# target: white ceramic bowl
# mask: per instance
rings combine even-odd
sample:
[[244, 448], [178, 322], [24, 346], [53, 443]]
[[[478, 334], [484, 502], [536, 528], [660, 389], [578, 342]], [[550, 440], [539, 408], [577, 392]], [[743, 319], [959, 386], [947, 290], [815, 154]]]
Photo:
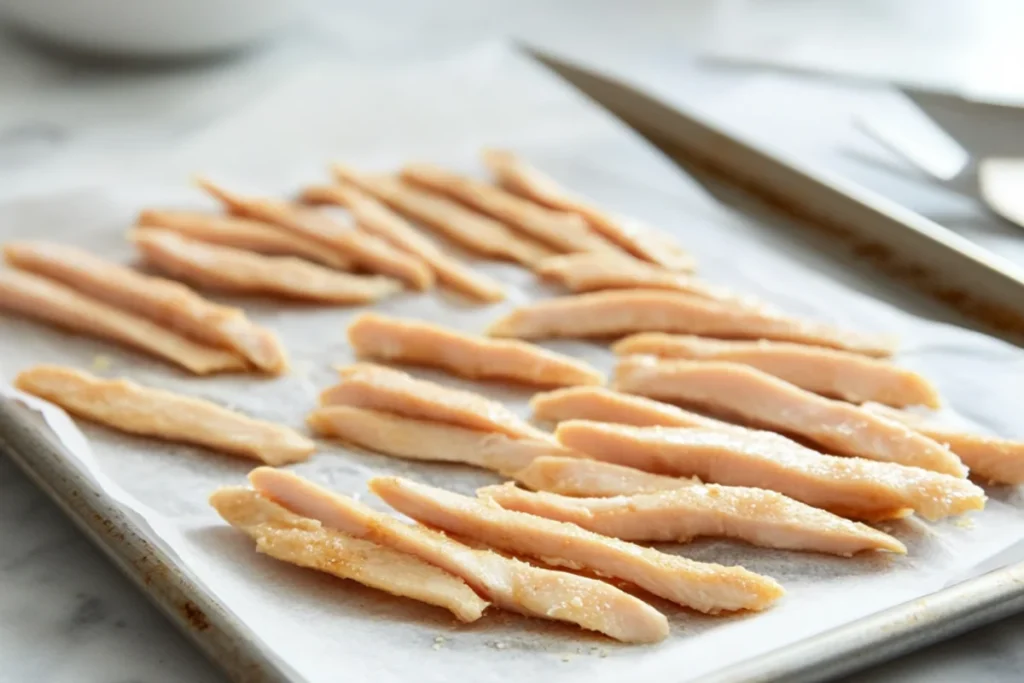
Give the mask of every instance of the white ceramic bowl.
[[169, 58], [184, 57], [235, 50], [267, 38], [294, 22], [307, 7], [303, 0], [0, 0], [0, 17], [19, 29], [45, 41], [71, 49], [109, 55]]

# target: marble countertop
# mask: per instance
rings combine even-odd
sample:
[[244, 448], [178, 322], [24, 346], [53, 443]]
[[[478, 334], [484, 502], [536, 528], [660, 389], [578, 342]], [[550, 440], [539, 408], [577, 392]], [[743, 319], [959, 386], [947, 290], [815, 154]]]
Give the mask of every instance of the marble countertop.
[[[431, 9], [393, 0], [382, 3], [339, 3], [333, 9], [322, 8], [315, 29], [239, 60], [172, 70], [128, 69], [75, 65], [38, 53], [17, 39], [0, 37], [0, 195], [26, 191], [59, 175], [118, 159], [116, 152], [143, 154], [205, 123], [295, 64], [326, 53], [338, 58], [397, 56], [413, 49], [443, 51], [492, 35], [514, 35], [583, 59], [609, 59], [609, 35], [626, 61], [655, 65], [636, 75], [661, 78], [700, 44], [718, 13], [713, 2], [646, 2], [630, 4], [630, 13], [607, 1], [587, 3], [589, 22], [579, 23], [580, 2], [430, 2]], [[7, 457], [0, 457], [0, 681], [103, 683], [211, 682], [224, 680], [222, 675], [113, 567]], [[1024, 614], [851, 677], [848, 681], [875, 683], [963, 681], [1002, 683], [1020, 680], [1024, 664]], [[860, 166], [852, 173], [921, 211], [954, 212], [975, 230], [977, 207], [948, 201]]]

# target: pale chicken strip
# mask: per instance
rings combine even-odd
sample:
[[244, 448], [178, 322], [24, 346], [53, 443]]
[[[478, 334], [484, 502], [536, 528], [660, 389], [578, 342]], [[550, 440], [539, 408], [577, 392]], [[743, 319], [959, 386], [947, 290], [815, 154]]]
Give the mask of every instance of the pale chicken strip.
[[446, 254], [429, 239], [422, 235], [403, 218], [375, 199], [351, 186], [337, 184], [330, 186], [316, 186], [307, 188], [303, 193], [303, 201], [318, 203], [334, 203], [347, 208], [360, 228], [423, 260], [433, 271], [438, 281], [444, 285], [475, 299], [485, 302], [496, 302], [505, 299], [505, 293], [500, 284]]
[[412, 164], [404, 167], [401, 172], [402, 179], [440, 194], [447, 195], [468, 206], [516, 228], [522, 232], [560, 252], [590, 252], [622, 254], [620, 250], [593, 233], [583, 218], [575, 214], [551, 210], [493, 185], [428, 164]]
[[341, 270], [350, 270], [353, 265], [352, 259], [320, 242], [296, 233], [289, 233], [264, 222], [235, 216], [176, 210], [143, 210], [135, 223], [139, 227], [154, 227], [172, 231], [191, 239], [270, 255], [299, 257]]
[[482, 157], [484, 163], [502, 186], [547, 207], [577, 214], [587, 220], [594, 230], [612, 242], [638, 257], [672, 270], [693, 270], [694, 259], [668, 235], [628, 218], [616, 216], [600, 209], [584, 198], [575, 195], [560, 186], [554, 180], [512, 153], [504, 150], [483, 150]]
[[205, 344], [226, 349], [239, 354], [258, 368], [271, 373], [280, 373], [287, 369], [287, 356], [279, 340], [273, 333], [250, 322], [242, 310], [216, 304], [205, 299], [182, 284], [161, 278], [147, 276], [124, 266], [106, 261], [79, 248], [47, 242], [14, 242], [4, 245], [4, 256], [10, 265], [60, 282], [87, 296], [93, 297], [118, 308], [144, 317]]
[[673, 490], [701, 484], [699, 479], [654, 474], [634, 468], [582, 457], [541, 456], [535, 459], [522, 469], [509, 475], [529, 489], [576, 497], [608, 497]]
[[855, 403], [873, 401], [899, 407], [915, 405], [938, 407], [941, 402], [936, 388], [919, 374], [885, 361], [839, 350], [778, 341], [731, 341], [684, 335], [679, 336], [660, 333], [640, 333], [619, 341], [611, 348], [619, 355], [647, 354], [660, 357], [699, 360], [719, 360], [751, 366], [811, 392]]
[[526, 467], [536, 458], [545, 456], [574, 457], [572, 451], [546, 440], [513, 437], [499, 433], [470, 429], [449, 424], [411, 418], [378, 411], [342, 405], [331, 405], [316, 409], [309, 414], [307, 421], [313, 431], [319, 435], [339, 439], [366, 449], [392, 456], [413, 460], [462, 463], [495, 471], [509, 477]]
[[435, 421], [478, 430], [502, 433], [512, 437], [551, 440], [551, 435], [532, 426], [501, 404], [474, 393], [456, 389], [432, 382], [415, 378], [401, 371], [369, 363], [358, 363], [338, 368], [341, 380], [338, 384], [325, 390], [320, 397], [321, 406], [341, 404], [393, 413], [407, 417]]
[[971, 475], [985, 481], [1015, 485], [1024, 483], [1024, 442], [1011, 440], [990, 435], [966, 432], [961, 429], [936, 423], [921, 415], [897, 410], [874, 403], [866, 403], [862, 407], [866, 410], [897, 421], [937, 442], [945, 445], [958, 456], [970, 470]]
[[332, 168], [339, 181], [353, 185], [387, 204], [397, 211], [421, 223], [466, 248], [478, 253], [500, 259], [513, 261], [530, 268], [545, 257], [552, 255], [552, 251], [540, 244], [517, 235], [500, 222], [479, 214], [447, 198], [419, 189], [393, 177], [361, 173], [337, 164]]
[[596, 253], [574, 253], [550, 257], [540, 262], [534, 270], [539, 276], [559, 282], [574, 292], [627, 289], [660, 289], [683, 292], [705, 298], [754, 305], [754, 299], [735, 294], [724, 288], [707, 283], [692, 276], [669, 270], [627, 255]]
[[362, 276], [339, 272], [294, 257], [276, 257], [185, 239], [173, 232], [150, 228], [133, 230], [131, 238], [146, 262], [172, 275], [201, 287], [236, 293], [267, 295], [339, 305], [370, 303], [399, 292], [402, 286], [396, 281], [382, 276]]
[[217, 490], [210, 496], [209, 502], [225, 521], [244, 532], [255, 541], [257, 551], [275, 559], [306, 568], [317, 570], [401, 597], [405, 597], [447, 609], [463, 622], [471, 622], [480, 618], [489, 603], [481, 598], [461, 579], [414, 556], [324, 527], [319, 521], [296, 515], [251, 489], [239, 487], [225, 487]]
[[198, 375], [230, 371], [242, 371], [248, 369], [245, 361], [240, 357], [224, 350], [201, 345], [162, 327], [147, 319], [128, 313], [42, 277], [14, 270], [0, 270], [0, 309], [47, 322], [73, 332], [98, 337], [140, 350], [178, 365]]
[[546, 562], [592, 571], [600, 575], [628, 581], [660, 597], [705, 613], [766, 609], [785, 593], [782, 587], [773, 580], [740, 567], [699, 562], [668, 554], [589, 531], [577, 525], [506, 509], [492, 503], [396, 477], [376, 477], [369, 482], [370, 489], [396, 510], [429, 526], [515, 554], [539, 558]]
[[40, 365], [21, 372], [13, 383], [20, 390], [47, 400], [73, 414], [124, 432], [158, 438], [163, 440], [201, 445], [212, 450], [243, 456], [275, 466], [306, 460], [316, 447], [314, 443], [286, 426], [255, 419], [204, 400], [143, 386], [125, 379], [107, 380], [68, 367]]
[[625, 642], [648, 643], [661, 641], [668, 635], [668, 624], [664, 615], [642, 601], [606, 583], [568, 573], [538, 568], [487, 550], [472, 548], [433, 530], [404, 523], [390, 515], [378, 512], [352, 499], [331, 492], [288, 472], [269, 468], [257, 468], [248, 477], [258, 491], [295, 513], [318, 520], [325, 526], [413, 555], [465, 580], [477, 593], [501, 608], [530, 616], [573, 623]]
[[838, 453], [922, 468], [963, 477], [967, 471], [956, 455], [940, 444], [893, 420], [881, 417], [856, 406], [816, 395], [749, 366], [718, 361], [661, 360], [648, 356], [629, 356], [621, 359], [615, 371], [616, 389], [661, 400], [689, 403], [737, 416], [745, 422], [804, 437]]
[[639, 290], [609, 290], [548, 299], [516, 309], [492, 325], [488, 332], [493, 336], [530, 339], [568, 337], [608, 337], [653, 331], [695, 334], [727, 338], [755, 339], [764, 338], [838, 348], [871, 356], [886, 356], [892, 354], [892, 346], [889, 340], [834, 329], [827, 326], [782, 315], [772, 310], [711, 300], [680, 292]]
[[233, 213], [275, 225], [302, 238], [315, 240], [340, 253], [365, 270], [402, 280], [418, 291], [428, 289], [433, 285], [433, 273], [425, 263], [410, 254], [397, 250], [381, 239], [343, 224], [319, 210], [282, 200], [244, 196], [230, 191], [201, 177], [197, 183], [212, 196], [220, 201]]
[[470, 335], [422, 321], [389, 317], [373, 313], [364, 313], [353, 320], [348, 327], [348, 340], [358, 356], [363, 358], [439, 368], [460, 376], [476, 379], [502, 379], [547, 386], [600, 385], [606, 380], [601, 373], [586, 363], [530, 343], [514, 340], [500, 340]]
[[895, 538], [861, 523], [854, 522], [794, 500], [776, 492], [756, 488], [697, 485], [654, 493], [608, 498], [573, 498], [545, 492], [528, 492], [510, 483], [478, 489], [478, 496], [508, 509], [574, 524], [593, 532], [629, 541], [648, 542], [687, 542], [698, 537], [722, 537], [738, 539], [761, 547], [819, 552], [848, 557], [860, 552], [878, 550], [906, 554], [906, 547]]
[[567, 421], [559, 425], [556, 435], [562, 445], [594, 458], [655, 473], [697, 477], [706, 482], [774, 490], [800, 501], [846, 517], [870, 520], [900, 517], [908, 508], [931, 520], [984, 508], [985, 493], [968, 480], [917, 468], [856, 458], [823, 455], [778, 435], [767, 432], [742, 432], [688, 428], [638, 427], [583, 421]]
[[638, 426], [665, 426], [739, 429], [743, 428], [644, 397], [619, 392], [601, 387], [586, 387], [582, 386], [561, 389], [535, 394], [530, 403], [534, 418], [541, 421], [558, 422], [574, 419], [580, 419]]

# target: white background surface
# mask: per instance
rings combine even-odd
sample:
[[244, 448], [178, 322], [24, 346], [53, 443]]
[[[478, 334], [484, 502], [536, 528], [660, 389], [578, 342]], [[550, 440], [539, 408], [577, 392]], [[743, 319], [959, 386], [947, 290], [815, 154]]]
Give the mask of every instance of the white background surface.
[[[541, 13], [541, 3], [432, 3], [427, 7], [390, 2], [325, 8], [314, 29], [244, 60], [178, 70], [114, 69], [74, 66], [37, 54], [14, 41], [0, 42], [0, 193], [16, 193], [80, 178], [83, 168], [118, 167], [134, 159], [149, 159], [305, 60], [324, 53], [354, 59], [426, 52], [447, 52], [487, 35], [514, 33], [563, 52], [630, 65], [638, 77], [671, 81], [683, 98], [694, 98], [756, 131], [784, 140], [805, 155], [842, 167], [847, 173], [956, 228], [996, 239], [1010, 251], [1020, 244], [1012, 230], [990, 220], [969, 197], [956, 196], [912, 179], [902, 167], [868, 144], [865, 148], [881, 165], [855, 163], [864, 143], [837, 124], [844, 107], [873, 106], [874, 89], [825, 88], [821, 82], [717, 70], [698, 93], [680, 75], [686, 63], [686, 49], [707, 39], [706, 29], [716, 14], [704, 3], [633, 3], [630, 11], [613, 12], [609, 3], [559, 3]], [[218, 681], [217, 675], [149, 608], [131, 586], [91, 550], [48, 501], [5, 460], [0, 462], [0, 587], [0, 681]], [[1016, 681], [1021, 664], [1019, 632], [1024, 619], [1015, 619], [855, 679], [873, 681], [924, 680]], [[981, 144], [1007, 140], [1018, 122], [998, 112], [979, 127], [976, 111], [964, 116], [957, 105], [941, 102], [951, 119]], [[791, 109], [778, 87], [797, 88], [826, 108], [823, 115], [806, 106]], [[799, 114], [820, 125], [803, 125]], [[751, 101], [773, 106], [750, 107]]]

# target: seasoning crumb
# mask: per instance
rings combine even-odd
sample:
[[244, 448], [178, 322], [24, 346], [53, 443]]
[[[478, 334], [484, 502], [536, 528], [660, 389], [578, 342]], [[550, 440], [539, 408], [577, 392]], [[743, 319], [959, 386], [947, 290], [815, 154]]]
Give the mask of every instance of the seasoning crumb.
[[436, 651], [442, 649], [442, 644], [438, 642], [436, 642], [432, 645], [432, 649]]
[[564, 662], [570, 662], [574, 657], [572, 653], [566, 653], [561, 657], [561, 661]]
[[112, 360], [110, 357], [103, 355], [97, 355], [92, 359], [91, 368], [97, 371], [101, 371], [109, 369], [112, 365]]
[[442, 644], [446, 642], [446, 638], [443, 636], [441, 636], [440, 635], [435, 637], [434, 642], [438, 644]]
[[493, 645], [496, 649], [501, 650], [507, 648], [506, 643], [502, 642], [497, 642]]
[[608, 650], [602, 648], [599, 653], [599, 657], [601, 658], [605, 658], [609, 655]]

